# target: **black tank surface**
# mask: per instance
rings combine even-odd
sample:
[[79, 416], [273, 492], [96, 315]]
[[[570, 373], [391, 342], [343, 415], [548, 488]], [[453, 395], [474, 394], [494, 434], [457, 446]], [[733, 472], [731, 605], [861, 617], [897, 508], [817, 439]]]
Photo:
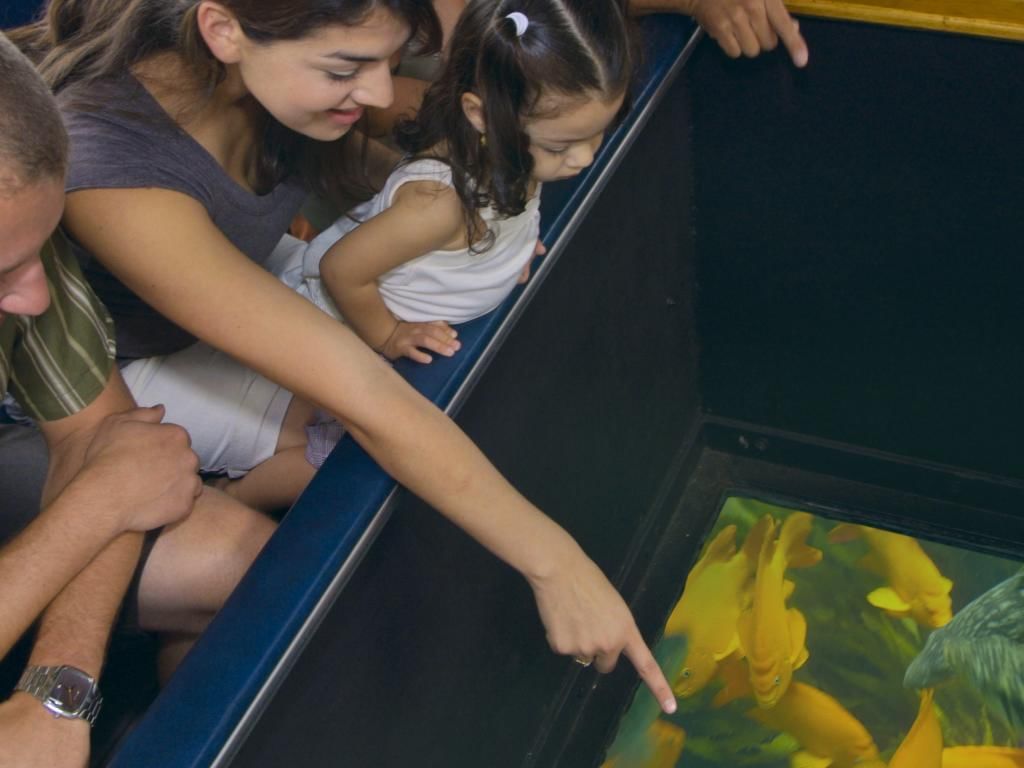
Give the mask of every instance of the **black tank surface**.
[[[1024, 398], [1024, 322], [1019, 255], [1024, 236], [1024, 154], [1019, 147], [1024, 115], [1024, 49], [1018, 44], [857, 24], [804, 20], [812, 63], [800, 72], [780, 54], [734, 63], [707, 40], [700, 45], [461, 409], [457, 420], [516, 485], [569, 529], [626, 594], [649, 641], [657, 641], [727, 496], [751, 498], [1017, 560], [1024, 551]], [[302, 765], [588, 768], [602, 764], [637, 683], [627, 661], [606, 678], [549, 653], [527, 584], [416, 500], [407, 496], [231, 763], [236, 767]]]

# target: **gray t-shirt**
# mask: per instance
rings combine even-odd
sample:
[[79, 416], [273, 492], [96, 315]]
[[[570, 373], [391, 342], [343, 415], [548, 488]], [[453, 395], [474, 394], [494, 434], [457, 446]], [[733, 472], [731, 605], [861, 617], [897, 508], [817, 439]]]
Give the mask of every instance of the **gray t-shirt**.
[[[65, 89], [58, 97], [69, 134], [71, 151], [66, 191], [101, 188], [160, 188], [184, 193], [200, 202], [223, 235], [252, 260], [262, 264], [286, 231], [305, 198], [306, 191], [297, 179], [280, 183], [267, 195], [256, 195], [236, 183], [201, 145], [179, 127], [134, 77], [129, 76]], [[119, 358], [129, 359], [174, 353], [193, 343], [195, 338], [150, 307], [103, 267], [93, 256], [73, 241], [73, 249], [90, 284], [109, 309], [115, 321]]]

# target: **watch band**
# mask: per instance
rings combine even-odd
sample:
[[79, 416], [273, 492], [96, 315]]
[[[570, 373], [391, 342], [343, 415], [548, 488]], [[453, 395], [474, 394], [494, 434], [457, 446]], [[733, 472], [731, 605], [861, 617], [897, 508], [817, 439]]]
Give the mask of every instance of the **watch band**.
[[[66, 665], [56, 666], [39, 666], [29, 665], [23, 672], [14, 690], [27, 693], [40, 701], [46, 709], [53, 713], [55, 717], [76, 718], [85, 720], [90, 726], [94, 725], [102, 705], [103, 698], [93, 678], [80, 670]], [[90, 688], [81, 705], [75, 711], [68, 711], [52, 701], [51, 695], [61, 673], [64, 669], [72, 669], [90, 682]]]

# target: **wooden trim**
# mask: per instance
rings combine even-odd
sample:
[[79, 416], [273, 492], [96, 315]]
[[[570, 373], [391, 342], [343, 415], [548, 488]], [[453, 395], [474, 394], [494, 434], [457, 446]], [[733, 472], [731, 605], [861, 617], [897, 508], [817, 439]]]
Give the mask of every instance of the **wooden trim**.
[[789, 0], [786, 4], [793, 13], [807, 15], [943, 31], [1024, 41], [1024, 0], [860, 0], [856, 2], [841, 0]]

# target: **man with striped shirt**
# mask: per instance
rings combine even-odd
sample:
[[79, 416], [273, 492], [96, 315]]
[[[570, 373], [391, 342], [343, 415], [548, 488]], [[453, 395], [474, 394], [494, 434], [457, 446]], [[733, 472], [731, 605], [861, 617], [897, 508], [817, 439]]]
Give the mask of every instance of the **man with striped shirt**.
[[[201, 485], [187, 435], [180, 427], [162, 423], [163, 407], [136, 408], [114, 362], [113, 323], [85, 282], [61, 233], [55, 231], [63, 211], [67, 140], [55, 103], [30, 63], [0, 33], [0, 396], [9, 391], [38, 426], [50, 454], [41, 509], [13, 538], [2, 522], [32, 495], [0, 495], [0, 658], [41, 613], [30, 661], [12, 698], [0, 704], [0, 766], [85, 766], [89, 755], [89, 726], [98, 712], [100, 699], [96, 687], [112, 625], [119, 614], [135, 626], [162, 634], [162, 661], [171, 669], [218, 609], [274, 529], [273, 522], [228, 497]], [[0, 477], [19, 472], [9, 452], [0, 451]]]

